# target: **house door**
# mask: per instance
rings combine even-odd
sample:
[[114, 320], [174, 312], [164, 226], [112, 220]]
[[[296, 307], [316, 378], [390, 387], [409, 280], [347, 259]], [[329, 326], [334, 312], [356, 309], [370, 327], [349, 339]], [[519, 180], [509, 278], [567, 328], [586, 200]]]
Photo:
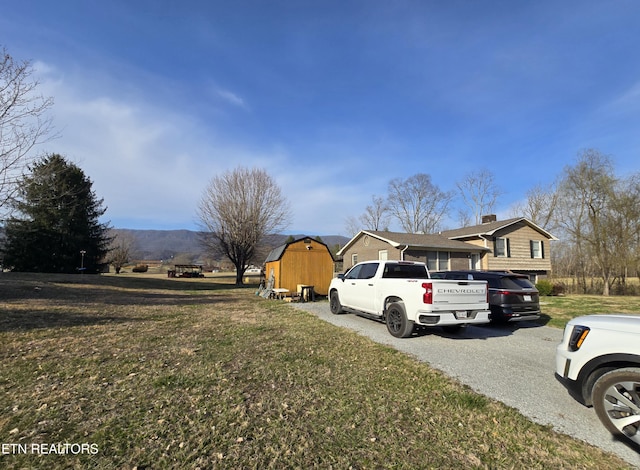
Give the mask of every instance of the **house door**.
[[470, 269], [475, 270], [479, 270], [481, 269], [480, 260], [480, 255], [478, 254], [471, 254], [470, 263]]

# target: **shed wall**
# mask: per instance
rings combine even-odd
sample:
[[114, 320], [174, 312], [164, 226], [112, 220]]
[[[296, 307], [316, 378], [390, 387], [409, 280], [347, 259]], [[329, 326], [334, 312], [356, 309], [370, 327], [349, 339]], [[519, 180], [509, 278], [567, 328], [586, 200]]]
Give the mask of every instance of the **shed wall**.
[[[327, 295], [329, 284], [333, 276], [334, 266], [334, 261], [327, 247], [319, 242], [312, 240], [306, 244], [301, 240], [287, 246], [283, 254], [279, 260], [266, 263], [266, 276], [268, 277], [272, 268], [275, 277], [274, 287], [287, 289], [291, 292], [297, 292], [297, 285], [313, 285], [316, 293], [320, 295]], [[311, 248], [307, 250], [308, 244]]]

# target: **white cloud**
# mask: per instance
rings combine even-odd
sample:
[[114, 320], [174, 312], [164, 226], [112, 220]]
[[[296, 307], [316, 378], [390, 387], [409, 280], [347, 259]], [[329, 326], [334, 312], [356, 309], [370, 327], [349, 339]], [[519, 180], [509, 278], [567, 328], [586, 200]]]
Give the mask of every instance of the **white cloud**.
[[92, 180], [98, 196], [104, 198], [108, 210], [106, 217], [113, 220], [132, 219], [171, 225], [181, 222], [191, 226], [197, 202], [203, 189], [213, 174], [231, 167], [239, 160], [247, 159], [243, 152], [211, 139], [194, 118], [165, 109], [159, 109], [147, 102], [119, 99], [117, 91], [105, 89], [103, 96], [85, 96], [83, 84], [57, 74], [53, 67], [40, 67], [48, 72], [41, 82], [43, 93], [55, 97], [54, 113], [56, 127], [62, 137], [48, 143], [46, 151], [62, 154], [79, 165]]
[[[85, 77], [62, 75], [53, 67], [42, 64], [39, 69], [43, 74], [41, 85], [43, 94], [55, 97], [55, 124], [61, 137], [48, 143], [44, 151], [59, 153], [76, 163], [94, 183], [94, 190], [108, 208], [105, 218], [118, 228], [196, 228], [196, 209], [202, 193], [213, 176], [239, 166], [265, 168], [276, 180], [292, 203], [294, 218], [290, 229], [311, 230], [315, 234], [343, 233], [344, 219], [352, 211], [361, 212], [358, 184], [348, 187], [334, 184], [337, 169], [324, 166], [322, 159], [310, 166], [287, 150], [285, 146], [270, 143], [266, 148], [252, 148], [237, 142], [230, 142], [218, 135], [214, 124], [200, 122], [197, 117], [158, 107], [140, 97], [128, 96], [125, 101], [114, 88], [104, 87], [100, 96], [96, 96], [84, 86]], [[225, 97], [239, 106], [245, 103], [240, 97], [228, 92]]]
[[244, 99], [239, 96], [231, 91], [218, 88], [215, 93], [225, 101], [233, 105], [245, 109], [249, 109]]
[[630, 86], [604, 106], [604, 111], [615, 115], [618, 114], [623, 114], [636, 113], [640, 108], [640, 81], [637, 81]]

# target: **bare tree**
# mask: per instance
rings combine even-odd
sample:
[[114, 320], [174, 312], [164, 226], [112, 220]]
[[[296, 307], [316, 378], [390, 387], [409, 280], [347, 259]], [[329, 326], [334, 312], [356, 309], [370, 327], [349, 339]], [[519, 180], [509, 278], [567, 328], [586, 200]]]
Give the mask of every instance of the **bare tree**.
[[379, 230], [388, 230], [389, 220], [389, 209], [385, 198], [373, 195], [372, 198], [372, 204], [367, 206], [364, 213], [358, 218], [359, 224], [362, 229], [378, 231]]
[[198, 215], [204, 234], [202, 241], [206, 248], [214, 253], [220, 252], [232, 262], [236, 269], [236, 285], [242, 285], [244, 272], [255, 256], [257, 247], [265, 236], [286, 228], [290, 218], [290, 208], [280, 189], [275, 182], [264, 170], [239, 167], [222, 175], [213, 178], [204, 192], [198, 208]]
[[[580, 255], [585, 276], [589, 260], [592, 260], [603, 283], [603, 295], [609, 295], [612, 284], [620, 267], [620, 258], [628, 252], [626, 247], [633, 238], [632, 230], [626, 223], [629, 216], [637, 215], [640, 202], [640, 193], [626, 193], [635, 186], [614, 177], [612, 159], [596, 150], [590, 149], [581, 153], [575, 167], [566, 167], [560, 187], [560, 206], [562, 227], [571, 239]], [[628, 208], [633, 208], [635, 212], [629, 212]]]
[[111, 230], [109, 234], [111, 240], [107, 262], [114, 267], [116, 274], [119, 274], [121, 270], [131, 259], [131, 253], [135, 244], [135, 238], [131, 233], [123, 232], [116, 233]]
[[12, 197], [17, 188], [17, 182], [25, 168], [33, 161], [33, 157], [30, 153], [34, 146], [45, 141], [52, 129], [52, 122], [51, 117], [47, 117], [46, 113], [53, 104], [53, 98], [36, 94], [39, 82], [32, 78], [33, 71], [30, 61], [16, 62], [3, 47], [0, 59], [0, 209], [4, 209], [7, 203]]
[[559, 194], [557, 188], [553, 184], [547, 187], [537, 185], [526, 192], [527, 198], [525, 202], [516, 204], [511, 208], [511, 213], [513, 217], [524, 217], [533, 222], [537, 225], [549, 231], [554, 231], [558, 226], [556, 211], [558, 204]]
[[623, 179], [620, 179], [609, 206], [608, 222], [608, 239], [607, 243], [614, 254], [613, 259], [613, 265], [617, 283], [626, 290], [626, 281], [630, 270], [636, 273], [640, 252], [640, 174], [635, 174]]
[[483, 169], [478, 172], [471, 172], [464, 176], [462, 180], [455, 183], [460, 192], [464, 204], [467, 208], [471, 216], [470, 219], [474, 221], [476, 226], [481, 223], [482, 216], [487, 214], [492, 213], [498, 197], [501, 193], [496, 184], [494, 174], [487, 169]]
[[352, 215], [345, 218], [345, 227], [346, 233], [352, 237], [359, 233], [363, 229], [360, 219]]
[[471, 216], [468, 211], [460, 209], [459, 209], [457, 214], [458, 220], [458, 226], [461, 227], [468, 227], [472, 225], [473, 225], [473, 220], [472, 222]]
[[388, 205], [384, 197], [372, 195], [372, 204], [367, 206], [364, 213], [358, 217], [352, 216], [347, 217], [345, 221], [346, 230], [349, 235], [354, 236], [362, 230], [389, 230], [389, 222], [390, 218]]
[[407, 233], [433, 233], [438, 230], [453, 198], [453, 193], [443, 191], [433, 184], [429, 175], [425, 174], [417, 174], [406, 179], [395, 178], [389, 182], [387, 203], [390, 213], [400, 224]]

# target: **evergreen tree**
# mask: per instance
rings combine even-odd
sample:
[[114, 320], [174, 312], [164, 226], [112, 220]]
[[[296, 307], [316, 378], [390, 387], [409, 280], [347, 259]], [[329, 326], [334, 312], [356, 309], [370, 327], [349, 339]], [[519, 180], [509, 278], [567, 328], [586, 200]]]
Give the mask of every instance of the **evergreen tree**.
[[101, 224], [98, 219], [106, 212], [106, 208], [102, 208], [103, 200], [97, 198], [92, 189], [92, 183], [79, 167], [56, 153], [43, 158], [30, 167], [31, 173], [22, 177], [18, 196], [12, 204], [16, 212], [6, 225], [6, 241], [4, 249], [4, 265], [16, 271], [31, 272], [69, 273], [79, 272], [98, 273], [104, 266], [110, 240], [108, 234], [108, 224]]

